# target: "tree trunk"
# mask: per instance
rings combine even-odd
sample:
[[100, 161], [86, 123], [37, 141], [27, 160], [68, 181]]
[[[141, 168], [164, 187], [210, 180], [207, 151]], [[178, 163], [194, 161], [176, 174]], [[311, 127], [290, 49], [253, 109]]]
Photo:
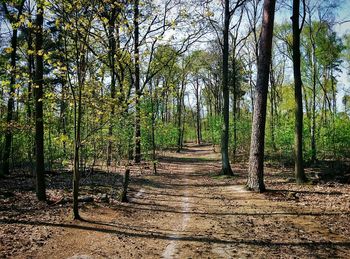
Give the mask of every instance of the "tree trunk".
[[36, 176], [36, 195], [39, 200], [46, 200], [45, 174], [44, 155], [44, 144], [43, 105], [43, 55], [38, 53], [43, 49], [43, 11], [44, 13], [43, 5], [39, 2], [37, 3], [36, 26], [36, 38], [35, 42], [36, 58], [36, 62], [35, 77], [34, 82], [35, 86], [34, 90], [35, 96], [35, 131], [36, 153], [36, 166], [35, 170]]
[[177, 148], [177, 152], [180, 152], [182, 147], [182, 109], [184, 94], [185, 81], [184, 78], [181, 81], [181, 87], [178, 95], [177, 108], [177, 127], [178, 133]]
[[196, 101], [196, 124], [197, 140], [197, 144], [200, 145], [201, 143], [201, 126], [200, 109], [200, 93], [199, 84], [199, 80], [197, 77], [196, 79], [195, 93]]
[[[182, 125], [181, 136], [180, 145], [181, 143], [180, 148], [181, 149], [182, 149], [184, 144], [184, 140], [185, 124], [185, 119], [183, 116], [182, 120], [183, 119]], [[186, 114], [186, 108], [183, 102], [182, 105], [182, 109], [184, 114]], [[184, 95], [184, 92], [183, 93]]]
[[[80, 166], [79, 162], [81, 142], [81, 132], [82, 110], [82, 89], [83, 85], [82, 76], [82, 71], [78, 71], [78, 100], [75, 100], [74, 118], [75, 132], [74, 150], [74, 154], [73, 189], [73, 219], [81, 219], [78, 208], [79, 185], [80, 177]], [[80, 67], [79, 70], [83, 70]]]
[[136, 163], [140, 163], [141, 161], [141, 138], [140, 115], [140, 103], [139, 105], [141, 95], [140, 82], [140, 72], [139, 45], [139, 0], [135, 0], [134, 5], [134, 52], [135, 80], [135, 92], [136, 96], [135, 101], [135, 133], [134, 162]]
[[124, 175], [123, 184], [123, 190], [121, 196], [121, 202], [128, 202], [127, 195], [128, 186], [130, 177], [130, 170], [128, 167], [125, 171]]
[[232, 104], [233, 120], [233, 154], [234, 160], [236, 157], [236, 153], [238, 144], [237, 141], [237, 97], [238, 89], [237, 91], [236, 72], [236, 63], [235, 58], [234, 56], [232, 62], [233, 78], [233, 100]]
[[260, 45], [260, 50], [258, 60], [258, 68], [255, 98], [251, 140], [251, 141], [247, 187], [252, 190], [261, 192], [265, 191], [264, 176], [264, 154], [265, 134], [266, 114], [267, 98], [269, 77], [271, 57], [274, 19], [275, 0], [264, 0], [263, 11], [263, 18]]
[[315, 163], [317, 158], [316, 151], [316, 96], [317, 74], [317, 65], [316, 50], [316, 46], [313, 34], [313, 30], [311, 17], [310, 13], [308, 17], [309, 29], [309, 35], [311, 43], [312, 51], [312, 102], [311, 107], [312, 105], [311, 112], [311, 143], [311, 163]]
[[222, 87], [223, 95], [223, 108], [222, 112], [223, 116], [223, 124], [221, 140], [222, 169], [220, 174], [227, 175], [234, 175], [230, 165], [229, 160], [228, 150], [229, 138], [229, 99], [228, 76], [228, 69], [229, 47], [228, 39], [230, 19], [229, 0], [225, 0], [225, 14], [224, 31], [223, 35], [224, 39], [223, 50], [223, 83]]
[[[27, 121], [28, 125], [32, 125], [33, 115], [32, 109], [33, 101], [33, 95], [32, 97], [33, 91], [34, 67], [34, 59], [33, 55], [34, 51], [33, 44], [33, 30], [32, 28], [28, 28], [28, 36], [27, 40], [28, 48], [28, 61], [27, 59], [28, 65], [28, 86], [27, 107]], [[31, 172], [33, 176], [33, 180], [35, 178], [34, 167], [35, 169], [33, 158], [33, 154], [35, 154], [34, 136], [30, 133], [29, 132], [29, 137], [28, 154], [28, 158], [31, 169]], [[29, 18], [29, 21], [32, 22], [31, 18]], [[31, 12], [29, 12], [29, 16], [31, 16]]]
[[116, 74], [115, 63], [116, 47], [115, 28], [116, 12], [116, 8], [114, 7], [113, 6], [111, 15], [109, 19], [108, 27], [109, 57], [109, 61], [111, 81], [111, 85], [110, 87], [112, 104], [111, 107], [111, 118], [108, 132], [109, 138], [107, 150], [107, 166], [111, 166], [112, 154], [112, 147], [113, 125], [113, 119], [115, 115], [115, 107], [114, 102], [116, 94]]
[[[25, 0], [22, 0], [19, 4], [18, 10], [18, 14], [16, 19], [12, 18], [13, 19], [9, 18], [13, 28], [11, 39], [11, 46], [12, 50], [10, 59], [11, 71], [9, 90], [9, 97], [8, 101], [7, 110], [6, 125], [7, 125], [5, 133], [5, 140], [3, 152], [2, 157], [2, 164], [0, 170], [0, 176], [9, 175], [9, 169], [11, 150], [12, 142], [13, 138], [12, 127], [11, 125], [13, 122], [14, 96], [15, 94], [16, 68], [17, 44], [18, 35], [18, 31], [14, 24], [19, 20], [22, 13], [23, 7]], [[5, 14], [10, 17], [9, 12], [7, 8], [6, 2], [3, 2], [3, 6], [5, 10]]]
[[303, 159], [303, 115], [302, 92], [302, 83], [300, 65], [301, 67], [300, 54], [300, 38], [301, 28], [299, 28], [299, 18], [300, 0], [293, 0], [293, 14], [292, 18], [293, 36], [293, 59], [294, 81], [295, 105], [295, 144], [294, 148], [295, 162], [295, 177], [297, 183], [303, 183], [307, 180], [304, 172]]
[[[74, 162], [73, 175], [73, 219], [75, 219], [79, 220], [80, 218], [78, 206], [79, 186], [80, 175], [79, 168], [79, 145], [77, 136], [74, 142]], [[78, 137], [78, 132], [76, 132], [76, 134]], [[77, 116], [75, 116], [76, 118], [77, 120]], [[74, 122], [77, 123], [77, 122], [78, 121]]]
[[270, 85], [271, 89], [270, 96], [270, 126], [271, 142], [273, 150], [274, 151], [276, 151], [275, 136], [275, 98], [276, 84], [273, 69], [273, 64], [271, 60], [270, 77]]
[[336, 84], [335, 79], [333, 74], [333, 70], [331, 67], [331, 81], [332, 99], [332, 110], [331, 114], [332, 118], [332, 133], [333, 157], [337, 156], [336, 155], [336, 143], [335, 139], [336, 131], [335, 118], [337, 113], [336, 102]]
[[[67, 113], [66, 115], [67, 110], [66, 93], [66, 87], [65, 80], [62, 76], [61, 81], [61, 94], [60, 113], [60, 119], [61, 117], [60, 124], [60, 133], [62, 133], [65, 137], [67, 134]], [[65, 139], [62, 144], [63, 146], [63, 152], [64, 158], [66, 158], [67, 152], [66, 143]]]
[[76, 59], [77, 73], [77, 92], [72, 88], [74, 103], [74, 150], [73, 173], [73, 219], [80, 220], [81, 218], [79, 214], [78, 201], [79, 192], [80, 170], [80, 165], [81, 133], [81, 126], [83, 113], [82, 106], [82, 94], [85, 81], [86, 57], [85, 49], [80, 45], [79, 40], [78, 34], [75, 34]]
[[[157, 174], [156, 163], [156, 145], [155, 134], [156, 118], [154, 106], [154, 96], [152, 82], [150, 82], [150, 88], [149, 88], [151, 99], [151, 133], [152, 151], [152, 156], [153, 170], [154, 174]], [[156, 83], [154, 91], [156, 91]]]

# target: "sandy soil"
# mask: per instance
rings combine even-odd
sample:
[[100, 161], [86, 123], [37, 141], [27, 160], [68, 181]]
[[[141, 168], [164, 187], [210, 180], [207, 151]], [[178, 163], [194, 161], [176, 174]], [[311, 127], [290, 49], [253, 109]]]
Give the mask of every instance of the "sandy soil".
[[[80, 211], [84, 221], [79, 222], [70, 220], [70, 205], [55, 206], [42, 205], [42, 212], [31, 217], [23, 217], [27, 212], [19, 213], [15, 215], [1, 214], [2, 234], [7, 235], [0, 243], [1, 256], [20, 258], [350, 258], [350, 188], [348, 184], [328, 183], [300, 186], [296, 186], [288, 177], [288, 173], [278, 169], [269, 168], [266, 175], [268, 192], [261, 194], [245, 191], [246, 165], [241, 164], [234, 168], [236, 176], [232, 178], [217, 177], [219, 169], [218, 154], [213, 153], [211, 146], [190, 146], [181, 153], [165, 153], [160, 162], [157, 176], [150, 173], [134, 176], [130, 186], [129, 203], [120, 203], [111, 199], [109, 203], [96, 202], [83, 205]], [[22, 229], [34, 243], [28, 247], [24, 243], [23, 238], [9, 239], [8, 232], [14, 236], [19, 236]], [[40, 233], [38, 238], [32, 237], [36, 233]]]

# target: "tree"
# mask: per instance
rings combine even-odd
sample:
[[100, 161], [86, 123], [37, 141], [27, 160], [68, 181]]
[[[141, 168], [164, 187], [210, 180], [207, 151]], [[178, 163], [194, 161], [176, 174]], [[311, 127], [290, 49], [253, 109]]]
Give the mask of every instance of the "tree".
[[35, 76], [34, 80], [35, 110], [35, 130], [36, 160], [36, 167], [35, 171], [36, 177], [36, 195], [39, 200], [46, 200], [45, 183], [45, 179], [44, 150], [44, 128], [43, 105], [43, 48], [43, 18], [44, 10], [42, 1], [37, 1], [36, 25], [35, 32]]
[[262, 192], [265, 192], [264, 175], [264, 153], [265, 135], [266, 113], [267, 100], [268, 86], [270, 67], [272, 48], [273, 28], [274, 24], [275, 0], [264, 0], [263, 9], [263, 15], [262, 28], [259, 49], [258, 66], [257, 81], [255, 91], [255, 98], [253, 119], [251, 141], [247, 187], [251, 190]]
[[[312, 85], [310, 102], [309, 106], [311, 106], [310, 110], [307, 114], [311, 122], [310, 128], [311, 140], [311, 162], [314, 163], [317, 161], [317, 110], [317, 95], [319, 91], [319, 88], [322, 88], [320, 81], [321, 73], [320, 62], [318, 53], [322, 53], [324, 51], [319, 51], [318, 44], [325, 40], [324, 38], [328, 33], [321, 32], [326, 28], [331, 28], [334, 18], [334, 12], [339, 6], [339, 1], [324, 1], [308, 0], [310, 1], [303, 2], [305, 15], [308, 17], [305, 19], [306, 25], [304, 31], [305, 34], [303, 38], [305, 39], [306, 43], [304, 47], [307, 53], [305, 61], [306, 65], [306, 70], [310, 70], [310, 76]], [[317, 38], [323, 38], [320, 42]], [[305, 102], [307, 106], [307, 101], [305, 98]]]
[[300, 35], [304, 24], [305, 14], [305, 0], [303, 0], [304, 6], [304, 13], [302, 22], [301, 27], [299, 27], [300, 5], [300, 0], [293, 0], [293, 14], [292, 18], [293, 38], [293, 61], [294, 81], [295, 107], [295, 144], [294, 148], [295, 156], [295, 177], [297, 183], [302, 183], [306, 182], [306, 177], [304, 172], [303, 159], [303, 119], [302, 86], [301, 72], [300, 49]]
[[197, 144], [201, 144], [202, 140], [201, 109], [201, 104], [202, 88], [200, 83], [204, 80], [204, 74], [208, 71], [205, 71], [208, 61], [208, 53], [200, 50], [196, 50], [191, 53], [188, 57], [189, 67], [189, 73], [192, 79], [192, 83], [194, 91], [194, 94], [196, 102], [196, 113], [195, 111], [196, 117], [196, 140]]
[[229, 67], [229, 86], [232, 93], [232, 98], [233, 130], [233, 153], [234, 159], [236, 156], [238, 144], [237, 131], [237, 125], [239, 118], [239, 102], [241, 98], [245, 93], [241, 88], [241, 84], [243, 79], [241, 71], [242, 66], [241, 61], [243, 55], [239, 56], [244, 45], [251, 32], [249, 30], [246, 35], [242, 37], [238, 37], [241, 33], [241, 26], [243, 19], [244, 9], [242, 8], [237, 22], [234, 27], [235, 28], [230, 30], [230, 35], [232, 39], [231, 48], [229, 55], [230, 66]]
[[344, 111], [349, 117], [350, 115], [350, 107], [349, 109], [350, 105], [350, 95], [344, 95], [342, 99], [342, 102], [344, 106]]
[[346, 34], [344, 37], [344, 48], [345, 46], [344, 52], [344, 56], [345, 60], [348, 64], [349, 68], [348, 66], [348, 75], [350, 75], [350, 34]]
[[[118, 3], [109, 3], [111, 4], [102, 3], [105, 11], [102, 13], [102, 17], [107, 19], [108, 23], [105, 27], [106, 35], [108, 39], [108, 64], [110, 71], [110, 76], [111, 80], [110, 87], [110, 93], [112, 101], [111, 114], [111, 120], [108, 131], [109, 138], [112, 138], [113, 132], [113, 124], [112, 122], [115, 115], [115, 107], [116, 87], [117, 75], [116, 68], [117, 48], [119, 44], [119, 40], [118, 36], [119, 30], [118, 23], [120, 23], [119, 18], [121, 11]], [[107, 166], [111, 166], [112, 154], [112, 140], [110, 139], [108, 143], [107, 150]]]
[[134, 19], [133, 17], [134, 25], [134, 68], [135, 78], [134, 82], [136, 98], [135, 96], [135, 132], [134, 163], [140, 163], [141, 159], [141, 138], [140, 115], [140, 108], [139, 104], [141, 96], [140, 81], [140, 64], [139, 41], [139, 0], [134, 0]]
[[246, 49], [245, 57], [248, 68], [248, 77], [250, 89], [251, 106], [252, 112], [254, 109], [254, 93], [255, 83], [253, 79], [253, 74], [252, 70], [256, 67], [257, 68], [259, 45], [259, 39], [260, 31], [258, 27], [258, 24], [260, 21], [262, 13], [262, 9], [261, 6], [262, 0], [251, 0], [253, 1], [248, 1], [245, 7], [247, 15], [249, 26], [249, 31], [251, 32], [250, 36], [246, 45]]
[[230, 20], [231, 16], [230, 11], [229, 0], [225, 0], [225, 6], [224, 19], [223, 42], [223, 59], [222, 82], [223, 104], [223, 108], [222, 112], [223, 116], [223, 120], [221, 146], [222, 165], [221, 174], [226, 175], [234, 175], [230, 165], [228, 152], [229, 134], [229, 98], [228, 75], [228, 70], [229, 48], [229, 32]]
[[79, 212], [78, 202], [79, 192], [79, 184], [81, 175], [82, 154], [83, 140], [82, 136], [84, 109], [84, 99], [87, 93], [87, 75], [93, 73], [89, 73], [89, 59], [90, 50], [89, 45], [90, 43], [91, 29], [94, 17], [92, 10], [93, 6], [92, 2], [89, 6], [85, 0], [81, 0], [72, 5], [67, 1], [62, 1], [62, 19], [64, 19], [65, 29], [63, 32], [65, 57], [63, 70], [65, 71], [67, 79], [71, 92], [72, 103], [73, 109], [72, 113], [73, 133], [73, 157], [73, 186], [72, 190], [73, 202], [73, 219], [81, 219]]
[[186, 58], [182, 58], [181, 60], [180, 73], [180, 84], [177, 88], [176, 90], [177, 106], [177, 130], [178, 134], [177, 141], [177, 152], [180, 152], [183, 146], [183, 137], [184, 133], [183, 126], [183, 121], [184, 99], [186, 88], [187, 78], [189, 71], [188, 67], [190, 63], [190, 58], [184, 59]]
[[272, 150], [275, 152], [277, 151], [276, 138], [276, 129], [279, 123], [280, 114], [279, 109], [281, 98], [280, 94], [281, 90], [280, 89], [283, 84], [285, 75], [286, 57], [283, 55], [279, 55], [279, 52], [275, 52], [272, 56], [270, 72], [270, 90], [269, 94], [270, 112], [269, 117], [270, 115], [270, 133]]
[[[221, 174], [226, 175], [234, 175], [230, 165], [228, 150], [229, 148], [229, 98], [230, 100], [229, 91], [229, 45], [230, 23], [236, 11], [240, 9], [245, 4], [246, 0], [241, 0], [235, 1], [231, 9], [229, 0], [225, 0], [223, 3], [223, 25], [221, 28], [218, 26], [218, 22], [214, 20], [211, 16], [216, 16], [210, 12], [209, 8], [209, 4], [207, 4], [207, 10], [205, 15], [208, 19], [210, 24], [213, 28], [216, 34], [218, 43], [221, 47], [222, 53], [222, 82], [222, 100], [223, 98], [222, 115], [223, 121], [221, 137], [221, 149], [222, 165]], [[242, 11], [235, 26], [239, 27], [242, 17], [243, 11]], [[222, 37], [219, 33], [219, 30], [223, 32]]]
[[17, 56], [18, 22], [20, 21], [25, 1], [25, 0], [15, 1], [13, 8], [18, 11], [13, 13], [8, 9], [8, 6], [6, 2], [2, 1], [3, 8], [6, 16], [10, 23], [12, 27], [11, 46], [8, 51], [11, 53], [10, 62], [11, 69], [10, 74], [10, 79], [9, 88], [10, 88], [8, 101], [7, 108], [6, 127], [5, 138], [5, 142], [3, 151], [2, 156], [2, 164], [0, 170], [0, 176], [9, 174], [9, 169], [10, 157], [13, 135], [12, 131], [13, 115], [14, 103], [15, 87], [17, 70], [17, 61], [16, 63]]

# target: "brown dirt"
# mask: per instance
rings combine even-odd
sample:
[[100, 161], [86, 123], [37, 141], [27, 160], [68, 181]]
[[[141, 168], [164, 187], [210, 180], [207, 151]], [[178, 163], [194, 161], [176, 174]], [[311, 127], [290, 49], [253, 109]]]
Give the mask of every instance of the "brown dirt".
[[[331, 183], [297, 186], [289, 179], [291, 172], [287, 170], [268, 168], [266, 174], [267, 186], [270, 190], [263, 194], [252, 193], [245, 190], [246, 166], [241, 164], [234, 168], [236, 176], [232, 178], [217, 177], [220, 167], [217, 154], [213, 153], [211, 146], [190, 146], [181, 153], [165, 153], [158, 166], [158, 175], [153, 175], [149, 172], [133, 177], [130, 187], [129, 197], [130, 202], [124, 204], [111, 199], [109, 203], [96, 202], [82, 205], [81, 214], [85, 221], [70, 221], [70, 205], [51, 205], [41, 204], [40, 211], [37, 211], [39, 205], [33, 203], [33, 194], [21, 194], [22, 207], [31, 204], [36, 208], [36, 212], [20, 210], [19, 205], [11, 212], [11, 207], [4, 207], [0, 215], [1, 232], [0, 257], [35, 258], [203, 258], [348, 258], [350, 251], [350, 185]], [[27, 197], [27, 202], [23, 204], [23, 195]], [[58, 190], [49, 190], [52, 194]]]

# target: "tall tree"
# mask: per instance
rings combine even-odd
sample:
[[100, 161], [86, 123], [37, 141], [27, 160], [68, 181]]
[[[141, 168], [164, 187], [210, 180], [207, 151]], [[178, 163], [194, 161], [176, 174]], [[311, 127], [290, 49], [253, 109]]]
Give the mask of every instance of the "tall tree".
[[135, 96], [135, 124], [134, 128], [135, 132], [134, 131], [135, 136], [134, 159], [134, 163], [140, 163], [141, 159], [141, 137], [140, 114], [140, 106], [139, 104], [141, 96], [140, 81], [140, 67], [139, 44], [139, 0], [134, 0], [134, 16], [133, 20], [134, 24], [134, 68], [135, 78], [134, 82], [136, 98]]
[[78, 1], [74, 7], [68, 2], [63, 2], [63, 10], [66, 26], [69, 25], [70, 30], [64, 29], [64, 46], [65, 60], [67, 81], [70, 87], [73, 105], [73, 132], [74, 136], [73, 151], [73, 219], [81, 219], [78, 206], [79, 186], [81, 169], [81, 165], [83, 161], [82, 146], [82, 134], [84, 113], [85, 107], [83, 98], [86, 98], [87, 88], [88, 64], [89, 66], [90, 42], [91, 30], [94, 17], [94, 13], [92, 12], [93, 4], [92, 2], [89, 6], [85, 0]]
[[16, 63], [17, 55], [18, 26], [17, 24], [21, 17], [25, 1], [25, 0], [15, 1], [14, 7], [17, 11], [17, 13], [13, 13], [9, 11], [6, 1], [2, 1], [3, 8], [6, 16], [12, 26], [11, 47], [10, 68], [11, 66], [10, 77], [10, 81], [9, 88], [10, 88], [8, 101], [7, 108], [7, 114], [6, 121], [7, 125], [5, 135], [5, 142], [3, 151], [2, 156], [2, 164], [0, 170], [0, 176], [3, 175], [9, 174], [9, 169], [11, 148], [12, 144], [13, 136], [11, 124], [13, 120], [14, 100], [15, 90], [17, 62]]
[[43, 16], [44, 10], [42, 1], [37, 1], [36, 25], [35, 32], [35, 76], [34, 80], [35, 88], [34, 86], [35, 102], [35, 129], [36, 163], [36, 167], [35, 171], [36, 177], [36, 195], [39, 200], [46, 200], [45, 183], [45, 176], [44, 172], [45, 168], [44, 161], [44, 129], [43, 106], [43, 41]]
[[[34, 61], [35, 63], [34, 56], [34, 32], [32, 24], [32, 13], [34, 9], [31, 4], [31, 0], [28, 0], [26, 6], [28, 18], [28, 24], [27, 28], [25, 28], [24, 32], [26, 40], [28, 52], [27, 57], [27, 64], [28, 84], [27, 88], [26, 113], [26, 121], [28, 125], [32, 125], [32, 122], [34, 114], [32, 110], [33, 100], [33, 90], [34, 68]], [[29, 163], [31, 168], [31, 172], [34, 177], [34, 172], [35, 168], [33, 160], [33, 156], [35, 155], [34, 139], [32, 135], [33, 134], [29, 134], [28, 141], [28, 145], [27, 150]]]
[[187, 69], [189, 62], [182, 58], [181, 62], [180, 83], [176, 90], [177, 104], [177, 130], [178, 134], [177, 139], [177, 152], [180, 152], [182, 148], [183, 144], [183, 134], [184, 136], [183, 127], [183, 113], [184, 99], [187, 80], [188, 69]]
[[292, 56], [293, 60], [294, 82], [295, 109], [295, 144], [294, 148], [295, 162], [295, 177], [297, 183], [303, 183], [307, 180], [304, 172], [303, 159], [303, 113], [302, 90], [301, 65], [300, 54], [300, 35], [303, 27], [305, 16], [305, 0], [303, 0], [304, 6], [304, 13], [301, 26], [299, 25], [300, 9], [300, 0], [293, 0], [293, 16], [291, 17], [292, 21], [293, 37], [293, 43], [292, 48], [293, 54]]
[[247, 187], [251, 190], [262, 192], [265, 191], [264, 176], [264, 155], [265, 133], [266, 115], [267, 99], [269, 76], [272, 48], [273, 28], [274, 24], [275, 0], [264, 0], [263, 9], [263, 16], [261, 36], [259, 48], [258, 67], [257, 81], [255, 91], [255, 96], [253, 120], [252, 128], [251, 141]]
[[221, 172], [224, 175], [234, 175], [230, 165], [228, 152], [229, 134], [229, 98], [228, 75], [228, 69], [229, 63], [228, 65], [229, 53], [229, 35], [230, 17], [231, 19], [229, 0], [225, 0], [224, 22], [223, 41], [223, 71], [222, 69], [223, 75], [222, 85], [223, 99], [223, 108], [222, 112], [223, 116], [223, 122], [221, 142], [222, 167]]
[[[221, 139], [221, 145], [222, 165], [221, 174], [226, 175], [234, 175], [230, 165], [228, 152], [229, 140], [229, 37], [230, 23], [231, 19], [237, 10], [245, 4], [246, 0], [239, 0], [235, 2], [234, 6], [230, 9], [230, 0], [224, 0], [224, 16], [223, 37], [223, 41], [222, 43], [219, 36], [218, 38], [219, 42], [222, 48], [222, 85], [223, 105], [222, 110], [223, 121]], [[234, 25], [239, 27], [241, 20], [241, 16], [240, 18], [238, 24]], [[212, 26], [214, 21], [210, 20]]]
[[[305, 21], [307, 25], [304, 30], [305, 35], [301, 38], [308, 42], [308, 46], [303, 47], [307, 53], [307, 57], [305, 61], [307, 64], [307, 69], [310, 70], [310, 78], [312, 83], [310, 108], [310, 112], [307, 114], [310, 120], [311, 150], [311, 162], [315, 163], [317, 160], [317, 138], [319, 130], [317, 123], [317, 118], [318, 94], [320, 90], [319, 88], [323, 88], [320, 78], [322, 73], [321, 58], [323, 51], [320, 51], [319, 44], [324, 42], [324, 38], [327, 34], [323, 32], [324, 28], [330, 29], [334, 21], [334, 15], [339, 6], [339, 1], [324, 1], [310, 0], [308, 1], [303, 1], [304, 11], [307, 17]], [[328, 56], [329, 49], [327, 48], [326, 55]], [[307, 99], [305, 99], [305, 103], [307, 106]], [[321, 37], [323, 39], [319, 40], [317, 39]]]
[[247, 2], [247, 4], [245, 7], [247, 15], [249, 26], [249, 31], [251, 31], [250, 37], [249, 37], [246, 45], [247, 51], [246, 56], [248, 67], [248, 72], [249, 70], [248, 77], [250, 90], [251, 106], [253, 112], [254, 110], [254, 94], [255, 82], [253, 78], [253, 72], [252, 74], [253, 67], [257, 67], [258, 58], [259, 44], [259, 39], [260, 31], [258, 28], [258, 24], [260, 21], [262, 13], [262, 5], [261, 7], [262, 0], [252, 0]]
[[201, 127], [201, 117], [200, 110], [201, 112], [200, 105], [201, 91], [198, 77], [196, 77], [194, 84], [195, 95], [196, 103], [196, 126], [197, 144], [200, 145], [201, 143], [202, 138]]
[[112, 149], [113, 123], [113, 119], [115, 115], [115, 108], [116, 86], [117, 76], [116, 67], [117, 45], [119, 28], [118, 27], [118, 18], [120, 14], [120, 10], [119, 3], [113, 3], [109, 4], [103, 3], [105, 9], [101, 16], [106, 19], [107, 19], [108, 23], [105, 27], [106, 36], [108, 37], [108, 64], [110, 72], [110, 81], [111, 79], [110, 88], [110, 94], [112, 102], [111, 109], [111, 121], [109, 126], [108, 133], [110, 139], [107, 146], [107, 166], [111, 166], [112, 156]]
[[195, 50], [189, 57], [188, 55], [190, 70], [190, 74], [193, 80], [192, 81], [196, 103], [196, 138], [197, 144], [201, 144], [202, 140], [202, 133], [201, 110], [201, 104], [202, 88], [200, 82], [201, 81], [203, 82], [204, 78], [203, 74], [205, 73], [204, 70], [208, 62], [207, 61], [208, 56], [206, 52], [199, 50]]

